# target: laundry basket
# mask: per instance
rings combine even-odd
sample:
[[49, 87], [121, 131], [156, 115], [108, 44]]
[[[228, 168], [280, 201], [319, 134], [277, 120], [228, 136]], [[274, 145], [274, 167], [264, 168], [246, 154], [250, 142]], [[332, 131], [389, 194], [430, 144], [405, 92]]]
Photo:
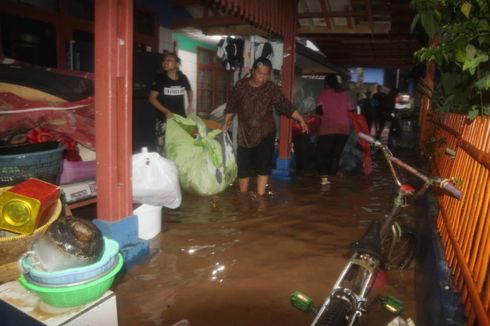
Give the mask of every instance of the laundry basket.
[[64, 146], [57, 142], [44, 142], [42, 143], [30, 144], [0, 147], [0, 186], [9, 186], [17, 184], [33, 177], [55, 184], [59, 184], [59, 179], [61, 174], [62, 164], [62, 158]]

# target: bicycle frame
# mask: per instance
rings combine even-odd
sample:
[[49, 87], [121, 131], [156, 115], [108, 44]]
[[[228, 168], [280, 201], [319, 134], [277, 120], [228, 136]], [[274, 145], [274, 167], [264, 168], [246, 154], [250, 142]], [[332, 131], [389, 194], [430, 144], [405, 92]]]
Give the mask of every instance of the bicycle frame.
[[[363, 313], [367, 311], [367, 304], [369, 293], [374, 283], [375, 278], [382, 261], [381, 247], [378, 253], [371, 252], [359, 244], [362, 240], [356, 244], [357, 248], [342, 271], [339, 277], [335, 282], [329, 295], [318, 312], [311, 326], [315, 326], [330, 303], [331, 299], [335, 297], [340, 298], [349, 302], [353, 310], [349, 319], [349, 325], [354, 325], [356, 319], [361, 317]], [[394, 223], [402, 208], [406, 206], [405, 199], [411, 193], [402, 190], [402, 185], [394, 201], [394, 205], [391, 211], [385, 218], [380, 230], [376, 232], [372, 230], [368, 230], [365, 236], [374, 232], [379, 235], [381, 240], [381, 229], [385, 234], [387, 230]], [[357, 268], [362, 269], [359, 273], [363, 276], [359, 292], [357, 293], [348, 287], [341, 285], [347, 283], [349, 274]], [[396, 229], [391, 229], [394, 234], [393, 240], [396, 241]], [[389, 251], [393, 250], [394, 244], [392, 243]], [[365, 245], [366, 248], [371, 245]]]
[[[335, 282], [329, 294], [316, 315], [311, 325], [316, 326], [334, 298], [343, 300], [349, 303], [351, 308], [349, 315], [345, 317], [349, 325], [354, 325], [355, 321], [367, 310], [368, 297], [375, 280], [376, 274], [383, 262], [383, 254], [380, 241], [386, 236], [389, 229], [393, 234], [393, 239], [388, 252], [393, 251], [397, 238], [396, 221], [401, 210], [408, 205], [407, 197], [419, 197], [432, 185], [436, 185], [449, 191], [456, 197], [461, 198], [461, 192], [455, 187], [450, 184], [448, 180], [427, 177], [409, 165], [395, 157], [387, 147], [367, 135], [360, 133], [360, 138], [368, 141], [382, 150], [394, 180], [398, 188], [398, 192], [394, 200], [390, 213], [381, 221], [374, 222], [364, 235], [356, 244], [354, 252], [338, 278]], [[410, 185], [403, 185], [393, 164], [396, 164], [424, 181], [424, 185], [416, 192]], [[361, 280], [355, 282], [354, 286], [345, 286], [352, 274], [361, 276]]]

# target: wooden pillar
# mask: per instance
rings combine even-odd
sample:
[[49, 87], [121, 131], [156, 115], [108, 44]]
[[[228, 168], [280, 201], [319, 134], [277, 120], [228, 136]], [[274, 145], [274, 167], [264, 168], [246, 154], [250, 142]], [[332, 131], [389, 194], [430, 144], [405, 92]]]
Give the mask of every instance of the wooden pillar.
[[[283, 67], [282, 90], [286, 97], [291, 101], [293, 100], [293, 92], [295, 68], [295, 39], [294, 35], [287, 35], [284, 39], [284, 52]], [[289, 159], [291, 154], [292, 130], [292, 120], [284, 116], [281, 116], [280, 122], [279, 157], [281, 159]]]
[[[296, 25], [297, 0], [291, 0], [285, 3], [282, 20], [283, 42], [284, 49], [283, 53], [282, 80], [282, 89], [285, 96], [291, 101], [293, 100], [293, 90], [295, 74], [295, 59], [296, 51], [295, 47]], [[284, 180], [291, 180], [294, 175], [291, 166], [292, 120], [282, 115], [280, 119], [279, 142], [278, 157], [276, 163], [276, 168], [272, 172], [272, 177]]]
[[132, 215], [131, 168], [132, 140], [132, 83], [133, 39], [133, 0], [105, 0], [95, 2], [95, 79], [96, 139], [97, 166], [96, 170], [97, 188], [97, 216], [100, 220], [113, 222]]

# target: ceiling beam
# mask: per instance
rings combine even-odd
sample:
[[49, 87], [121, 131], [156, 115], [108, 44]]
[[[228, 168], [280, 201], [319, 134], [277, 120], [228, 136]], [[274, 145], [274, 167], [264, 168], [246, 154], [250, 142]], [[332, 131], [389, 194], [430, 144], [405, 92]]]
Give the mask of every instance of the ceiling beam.
[[367, 60], [377, 60], [382, 63], [386, 60], [399, 61], [408, 61], [412, 62], [416, 60], [412, 56], [400, 55], [396, 55], [392, 53], [386, 53], [372, 54], [372, 55], [368, 53], [356, 55], [352, 55], [346, 54], [342, 55], [336, 54], [338, 55], [330, 55], [327, 51], [326, 55], [328, 60], [335, 62], [344, 60], [354, 62], [352, 61]]
[[330, 18], [326, 15], [328, 11], [328, 9], [326, 7], [325, 0], [319, 0], [323, 16], [324, 19], [327, 27], [329, 29], [331, 29], [331, 25]]
[[374, 28], [372, 10], [371, 1], [369, 0], [364, 0], [365, 5], [367, 10], [367, 13], [368, 25], [372, 33], [374, 32]]
[[270, 33], [263, 30], [258, 27], [255, 27], [251, 25], [238, 25], [234, 26], [229, 26], [211, 27], [202, 30], [207, 35], [228, 35], [245, 36], [249, 36], [255, 34], [266, 37], [270, 37]]
[[394, 33], [384, 34], [362, 35], [351, 33], [329, 33], [324, 35], [318, 34], [303, 33], [299, 36], [312, 40], [320, 40], [331, 41], [329, 40], [338, 41], [357, 41], [355, 40], [364, 41], [368, 40], [373, 41], [383, 41], [387, 40], [400, 41], [418, 41], [415, 35], [408, 33], [400, 33], [392, 34]]
[[207, 5], [205, 4], [209, 1], [203, 0], [171, 0], [170, 2], [173, 7], [188, 7], [192, 6]]
[[388, 34], [391, 30], [391, 22], [375, 22], [374, 21], [372, 31], [367, 23], [363, 23], [352, 26], [350, 29], [349, 26], [334, 26], [333, 25], [331, 29], [327, 29], [326, 26], [300, 26], [298, 29], [298, 34], [302, 36], [305, 34], [363, 34]]
[[[343, 11], [335, 11], [323, 13], [324, 12], [318, 12], [298, 13], [298, 19], [303, 18], [313, 18], [336, 17], [366, 17], [366, 11], [359, 11], [345, 10]], [[390, 17], [391, 15], [389, 11], [377, 11], [372, 13], [373, 17]]]
[[240, 25], [248, 24], [240, 18], [232, 16], [213, 16], [211, 17], [195, 19], [188, 19], [176, 21], [171, 24], [171, 28], [174, 29], [189, 27], [200, 28], [205, 28], [221, 26]]
[[350, 52], [357, 52], [362, 54], [362, 55], [366, 54], [370, 54], [395, 53], [397, 54], [413, 56], [413, 53], [419, 49], [405, 48], [390, 48], [386, 47], [382, 48], [364, 47], [351, 47], [343, 46], [345, 47], [334, 46], [330, 46], [320, 45], [319, 47], [325, 54], [329, 53], [330, 54], [345, 54], [349, 55]]
[[[353, 30], [353, 23], [352, 16], [346, 16], [345, 18], [347, 22], [347, 27], [350, 29], [348, 30]], [[346, 11], [349, 11], [351, 8], [350, 9], [348, 5], [344, 6], [344, 8]]]
[[399, 67], [397, 68], [406, 67], [413, 67], [415, 64], [415, 62], [408, 60], [401, 60], [397, 59], [393, 60], [388, 58], [363, 58], [355, 59], [341, 58], [339, 59], [331, 59], [333, 63], [343, 66], [348, 67], [354, 67], [358, 66], [369, 67]]

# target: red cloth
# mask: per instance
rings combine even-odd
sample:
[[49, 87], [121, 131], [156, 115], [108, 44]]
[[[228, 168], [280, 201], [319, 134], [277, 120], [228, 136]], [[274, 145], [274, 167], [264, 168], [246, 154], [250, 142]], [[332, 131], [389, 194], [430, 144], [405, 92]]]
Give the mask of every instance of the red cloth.
[[4, 137], [14, 135], [23, 130], [28, 130], [36, 128], [40, 128], [61, 134], [95, 151], [95, 123], [94, 100], [92, 96], [79, 101], [71, 102], [66, 102], [54, 105], [49, 103], [26, 100], [12, 93], [0, 93], [0, 111], [16, 111], [25, 109], [42, 108], [48, 107], [67, 108], [77, 106], [81, 108], [66, 110], [43, 110], [41, 111], [0, 114], [0, 137]]
[[[313, 116], [309, 116], [304, 118], [305, 121], [309, 129], [309, 133], [312, 134], [316, 134], [318, 131], [321, 122], [321, 118], [315, 115]], [[294, 121], [292, 127], [293, 132], [296, 133], [302, 133], [302, 129], [301, 126], [298, 122]]]
[[[372, 162], [370, 152], [371, 144], [367, 141], [359, 138], [359, 144], [361, 149], [362, 155], [364, 174], [366, 176], [370, 174], [372, 170]], [[366, 121], [363, 115], [350, 111], [348, 114], [349, 118], [356, 133], [362, 132], [369, 135], [369, 129]]]
[[26, 134], [28, 144], [29, 143], [38, 143], [50, 141], [57, 141], [63, 144], [65, 148], [64, 153], [64, 158], [69, 161], [81, 161], [81, 157], [78, 152], [77, 143], [72, 139], [67, 136], [61, 134], [56, 132], [41, 128], [35, 128], [30, 130]]

